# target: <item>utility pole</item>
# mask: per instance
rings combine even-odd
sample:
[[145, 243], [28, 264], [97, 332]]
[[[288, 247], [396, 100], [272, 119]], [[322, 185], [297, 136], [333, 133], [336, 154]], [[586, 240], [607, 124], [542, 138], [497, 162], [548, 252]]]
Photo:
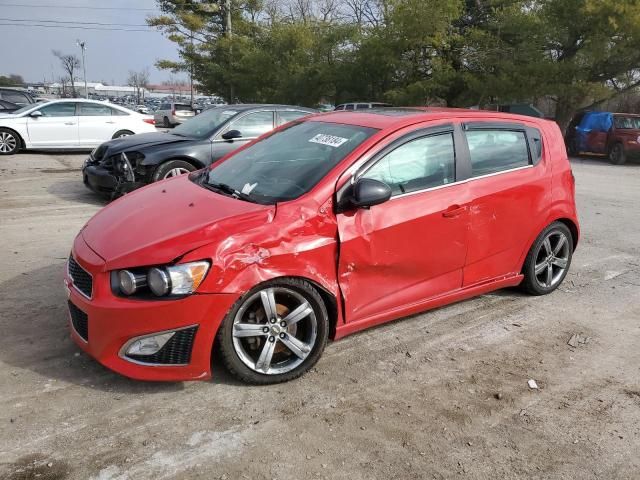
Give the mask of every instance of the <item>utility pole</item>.
[[82, 58], [83, 74], [84, 78], [85, 96], [88, 100], [88, 96], [87, 79], [86, 72], [85, 51], [86, 45], [85, 41], [83, 41], [77, 40], [77, 45], [81, 48], [82, 54]]
[[194, 53], [193, 48], [193, 31], [191, 31], [190, 39], [191, 45], [191, 55], [192, 57], [190, 63], [190, 102], [192, 109], [194, 106], [194, 99], [193, 78], [194, 65], [193, 56]]
[[[230, 41], [232, 37], [232, 31], [231, 0], [225, 0], [225, 31], [227, 36]], [[234, 103], [234, 92], [233, 83], [230, 75], [229, 88], [230, 94], [229, 103], [232, 104]], [[229, 54], [229, 69], [232, 74], [232, 61], [233, 53], [231, 44], [230, 43]]]

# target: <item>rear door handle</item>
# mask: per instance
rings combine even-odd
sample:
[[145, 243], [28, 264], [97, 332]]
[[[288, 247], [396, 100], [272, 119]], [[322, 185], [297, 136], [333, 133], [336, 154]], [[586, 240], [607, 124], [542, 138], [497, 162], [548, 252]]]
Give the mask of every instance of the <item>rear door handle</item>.
[[467, 209], [467, 206], [453, 205], [443, 212], [443, 217], [448, 218], [453, 218], [458, 216], [464, 213]]
[[106, 121], [107, 124], [114, 124], [117, 122], [113, 121]]
[[65, 125], [75, 125], [75, 122], [65, 122]]

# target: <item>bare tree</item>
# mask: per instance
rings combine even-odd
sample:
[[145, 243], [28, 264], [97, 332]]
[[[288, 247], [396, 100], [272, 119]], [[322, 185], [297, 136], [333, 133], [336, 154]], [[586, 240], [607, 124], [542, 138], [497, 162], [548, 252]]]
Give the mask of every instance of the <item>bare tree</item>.
[[127, 82], [128, 85], [134, 87], [136, 94], [136, 104], [140, 104], [141, 94], [142, 90], [147, 87], [149, 80], [149, 71], [147, 67], [141, 71], [137, 72], [133, 71], [129, 71], [129, 74]]
[[53, 50], [52, 52], [54, 56], [58, 58], [60, 61], [63, 69], [69, 77], [71, 85], [71, 95], [76, 98], [75, 83], [75, 71], [80, 68], [80, 61], [75, 55], [71, 54], [64, 54], [57, 50]]

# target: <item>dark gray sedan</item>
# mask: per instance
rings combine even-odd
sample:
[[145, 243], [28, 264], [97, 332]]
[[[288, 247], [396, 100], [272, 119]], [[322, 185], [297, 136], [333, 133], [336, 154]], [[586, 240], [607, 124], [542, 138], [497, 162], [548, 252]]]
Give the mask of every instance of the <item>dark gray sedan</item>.
[[207, 110], [169, 132], [146, 133], [119, 138], [104, 143], [93, 151], [83, 167], [83, 180], [87, 187], [106, 196], [115, 197], [156, 181], [191, 172], [209, 165], [223, 156], [276, 127], [317, 112], [309, 108], [281, 105], [243, 105], [222, 106]]

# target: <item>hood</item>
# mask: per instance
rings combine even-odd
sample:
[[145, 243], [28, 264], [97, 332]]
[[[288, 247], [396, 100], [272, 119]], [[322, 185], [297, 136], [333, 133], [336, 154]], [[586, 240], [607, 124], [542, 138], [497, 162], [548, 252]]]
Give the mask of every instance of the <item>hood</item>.
[[269, 223], [275, 215], [275, 206], [261, 205], [234, 199], [205, 189], [189, 180], [188, 174], [147, 186], [122, 197], [101, 210], [83, 227], [81, 233], [87, 245], [105, 261], [105, 270], [143, 266], [166, 264], [190, 251], [216, 241], [221, 241], [234, 234]]
[[127, 151], [138, 150], [145, 148], [163, 145], [194, 141], [195, 139], [188, 137], [183, 137], [169, 133], [157, 132], [150, 132], [122, 137], [103, 143], [99, 148], [108, 151], [107, 156], [109, 156]]

